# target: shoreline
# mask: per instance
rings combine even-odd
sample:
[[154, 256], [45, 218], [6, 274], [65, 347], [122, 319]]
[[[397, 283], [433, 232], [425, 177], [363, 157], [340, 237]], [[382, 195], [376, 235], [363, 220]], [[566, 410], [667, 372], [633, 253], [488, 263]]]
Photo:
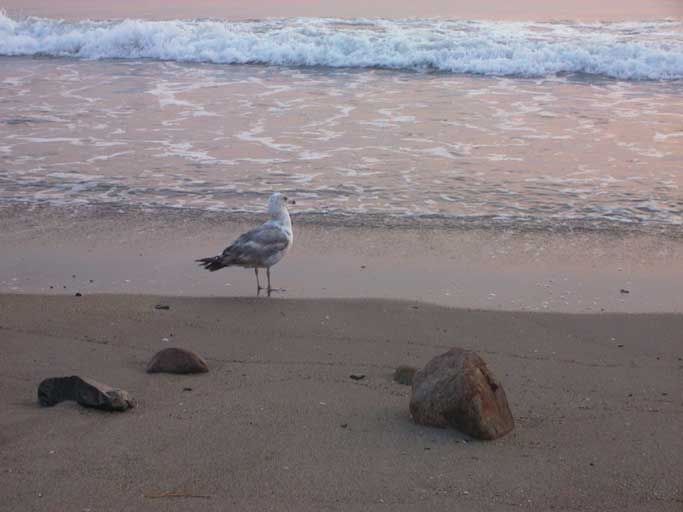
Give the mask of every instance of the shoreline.
[[[555, 222], [537, 218], [518, 218], [504, 219], [499, 216], [483, 216], [461, 217], [444, 214], [409, 214], [403, 215], [384, 212], [337, 212], [317, 213], [313, 211], [294, 211], [289, 212], [294, 223], [323, 228], [339, 228], [389, 230], [437, 230], [458, 232], [479, 231], [497, 233], [564, 235], [569, 234], [595, 234], [609, 239], [627, 236], [652, 236], [674, 241], [683, 241], [683, 225], [658, 222], [633, 223], [609, 220], [567, 220], [559, 219]], [[155, 205], [154, 206], [108, 203], [78, 204], [58, 204], [25, 202], [18, 200], [0, 202], [0, 212], [9, 210], [11, 217], [26, 212], [56, 212], [60, 215], [79, 218], [86, 217], [91, 213], [106, 217], [122, 215], [153, 216], [160, 213], [181, 219], [190, 216], [199, 216], [211, 221], [239, 224], [261, 222], [264, 216], [263, 212], [237, 210], [233, 211], [208, 208]]]

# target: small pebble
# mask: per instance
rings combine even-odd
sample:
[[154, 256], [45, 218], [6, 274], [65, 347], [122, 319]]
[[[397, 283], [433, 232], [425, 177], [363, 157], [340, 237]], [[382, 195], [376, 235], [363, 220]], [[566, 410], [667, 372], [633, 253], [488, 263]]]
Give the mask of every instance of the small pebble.
[[417, 370], [413, 367], [408, 365], [400, 365], [395, 371], [393, 375], [393, 380], [398, 383], [404, 385], [412, 385], [413, 378]]
[[622, 289], [621, 288], [620, 293], [625, 294], [629, 294], [630, 292], [630, 291], [626, 289]]
[[78, 292], [76, 293], [75, 294], [76, 297], [80, 297], [83, 295], [79, 292]]
[[155, 304], [155, 309], [160, 310], [170, 310], [170, 306], [169, 305], [161, 304], [157, 304], [156, 306]]
[[347, 428], [348, 426], [348, 424], [346, 423], [344, 423], [339, 426], [342, 428]]
[[194, 389], [190, 387], [184, 387], [182, 391], [187, 392], [191, 391]]
[[353, 380], [361, 380], [365, 378], [365, 375], [363, 374], [351, 374], [349, 377]]

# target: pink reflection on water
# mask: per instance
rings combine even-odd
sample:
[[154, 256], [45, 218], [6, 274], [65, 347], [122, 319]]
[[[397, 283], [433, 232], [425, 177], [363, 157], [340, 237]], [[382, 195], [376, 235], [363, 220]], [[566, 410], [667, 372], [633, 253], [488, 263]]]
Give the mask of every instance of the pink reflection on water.
[[411, 0], [378, 0], [371, 2], [364, 0], [325, 1], [313, 0], [268, 0], [256, 2], [236, 0], [119, 0], [115, 2], [90, 0], [5, 0], [2, 7], [11, 15], [27, 15], [76, 19], [137, 18], [147, 18], [151, 19], [196, 18], [251, 19], [255, 18], [312, 16], [321, 17], [371, 17], [394, 18], [419, 17], [439, 17], [460, 19], [561, 20], [639, 20], [683, 17], [683, 0], [605, 0], [598, 2], [591, 0], [575, 0], [571, 2], [546, 0], [481, 0], [473, 1], [433, 0], [418, 2]]

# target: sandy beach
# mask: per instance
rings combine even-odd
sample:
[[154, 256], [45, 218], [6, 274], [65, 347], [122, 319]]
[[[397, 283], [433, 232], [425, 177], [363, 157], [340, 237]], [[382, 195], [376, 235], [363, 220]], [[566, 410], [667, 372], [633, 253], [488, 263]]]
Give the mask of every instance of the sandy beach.
[[[602, 234], [599, 248], [590, 233], [558, 236], [424, 229], [420, 238], [409, 230], [301, 224], [296, 249], [274, 271], [275, 284], [289, 289], [277, 297], [254, 297], [252, 273], [237, 268], [210, 275], [193, 266], [192, 258], [209, 254], [254, 219], [226, 223], [222, 215], [118, 211], [89, 216], [52, 209], [4, 209], [2, 214], [3, 280], [0, 298], [1, 376], [2, 510], [358, 510], [520, 510], [678, 511], [683, 501], [680, 485], [683, 417], [680, 295], [675, 294], [680, 240], [658, 238], [658, 251], [643, 252], [653, 241], [640, 235], [610, 239]], [[483, 356], [504, 384], [517, 425], [513, 433], [492, 443], [469, 441], [457, 432], [416, 426], [408, 413], [409, 388], [391, 381], [392, 370], [401, 363], [420, 366], [453, 346], [474, 349]], [[116, 414], [87, 410], [69, 402], [45, 410], [36, 401], [37, 384], [44, 378], [75, 373], [128, 390], [140, 403], [133, 411]], [[199, 376], [146, 375], [144, 366], [156, 350], [178, 345], [201, 353], [209, 362], [211, 373]], [[550, 303], [563, 313], [541, 312], [559, 285], [578, 294], [572, 301]], [[532, 281], [532, 272], [568, 278], [550, 286], [522, 286]], [[446, 296], [435, 283], [452, 278], [461, 292]], [[516, 290], [518, 302], [489, 300], [491, 282], [503, 298]], [[535, 242], [536, 259], [514, 249]], [[593, 306], [588, 283], [604, 295]], [[157, 497], [165, 493], [189, 494], [197, 497]], [[459, 258], [442, 263], [447, 249]], [[366, 375], [361, 381], [350, 380], [351, 373]], [[638, 309], [669, 313], [637, 314]]]
[[[392, 510], [512, 510], [679, 511], [683, 500], [680, 486], [683, 414], [680, 398], [683, 361], [680, 340], [683, 318], [678, 315], [575, 315], [501, 312], [452, 309], [405, 301], [373, 300], [298, 300], [101, 295], [77, 296], [0, 295], [2, 433], [1, 510]], [[493, 443], [467, 441], [456, 432], [415, 426], [407, 413], [409, 388], [391, 381], [392, 370], [401, 363], [420, 365], [454, 345], [478, 350], [504, 383], [518, 425], [513, 433]], [[130, 391], [140, 404], [127, 413], [102, 413], [66, 403], [47, 409], [38, 406], [35, 395], [37, 383], [46, 376], [84, 374]], [[171, 345], [187, 347], [206, 356], [212, 371], [202, 376], [145, 375], [144, 366], [154, 352]], [[154, 498], [166, 492], [187, 493], [198, 497]], [[362, 381], [350, 380], [351, 373], [366, 375]], [[167, 311], [154, 309], [159, 302], [171, 306]]]

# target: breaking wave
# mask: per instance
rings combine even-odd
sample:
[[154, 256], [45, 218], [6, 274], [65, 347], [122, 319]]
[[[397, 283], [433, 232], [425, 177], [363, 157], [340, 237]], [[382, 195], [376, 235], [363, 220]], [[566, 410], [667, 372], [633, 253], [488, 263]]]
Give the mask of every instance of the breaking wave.
[[675, 21], [611, 23], [454, 21], [436, 20], [349, 20], [314, 18], [280, 19], [241, 22], [213, 20], [171, 21], [122, 20], [114, 21], [68, 21], [40, 18], [13, 18], [0, 13], [0, 56], [46, 56], [91, 59], [147, 59], [224, 64], [252, 64], [386, 69], [504, 76], [541, 77], [562, 74], [579, 74], [597, 75], [627, 80], [683, 80], [683, 22]]

